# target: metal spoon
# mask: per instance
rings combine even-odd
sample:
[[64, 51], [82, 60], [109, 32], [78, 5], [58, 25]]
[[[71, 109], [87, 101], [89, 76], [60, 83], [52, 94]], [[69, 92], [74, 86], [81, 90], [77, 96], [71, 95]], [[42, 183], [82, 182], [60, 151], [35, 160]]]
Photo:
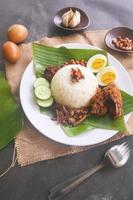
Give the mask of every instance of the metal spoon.
[[116, 168], [118, 168], [124, 166], [128, 160], [130, 155], [130, 150], [127, 144], [125, 143], [120, 144], [122, 145], [116, 145], [110, 148], [105, 154], [103, 161], [98, 165], [91, 170], [89, 169], [86, 171], [64, 182], [59, 184], [50, 190], [49, 200], [58, 200], [60, 199], [70, 192], [78, 186], [84, 181], [95, 173], [109, 164], [113, 167]]

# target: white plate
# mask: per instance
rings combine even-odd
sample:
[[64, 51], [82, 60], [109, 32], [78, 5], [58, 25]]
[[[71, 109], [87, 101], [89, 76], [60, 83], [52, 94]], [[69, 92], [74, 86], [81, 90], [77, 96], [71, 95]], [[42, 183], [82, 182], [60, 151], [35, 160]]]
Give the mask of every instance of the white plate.
[[[24, 73], [21, 81], [20, 90], [20, 97], [22, 106], [25, 113], [27, 117], [34, 127], [44, 135], [53, 140], [57, 142], [69, 145], [83, 146], [96, 144], [106, 140], [110, 138], [117, 133], [116, 132], [116, 131], [101, 129], [95, 129], [81, 134], [81, 135], [74, 137], [68, 137], [63, 131], [60, 126], [61, 125], [58, 125], [53, 121], [47, 115], [40, 113], [39, 109], [35, 102], [34, 103], [33, 94], [33, 84], [35, 80], [35, 75], [33, 69], [33, 62], [31, 62], [27, 67]], [[118, 74], [118, 82], [119, 88], [120, 88], [130, 94], [133, 95], [133, 86], [129, 76], [127, 72], [124, 68], [120, 63], [119, 61], [109, 54], [108, 53], [109, 63], [109, 64], [117, 68]], [[94, 46], [86, 45], [72, 43], [62, 45], [68, 48], [75, 48], [94, 49], [99, 49], [95, 47]]]

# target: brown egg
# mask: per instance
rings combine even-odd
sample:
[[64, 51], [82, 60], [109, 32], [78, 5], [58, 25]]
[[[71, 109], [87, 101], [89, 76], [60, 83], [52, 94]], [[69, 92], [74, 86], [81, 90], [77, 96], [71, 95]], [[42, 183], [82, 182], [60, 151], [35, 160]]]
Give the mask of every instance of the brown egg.
[[18, 24], [13, 24], [15, 25], [10, 26], [7, 32], [8, 39], [13, 42], [17, 44], [18, 44], [24, 41], [24, 39], [25, 41], [28, 35], [28, 31], [26, 27], [22, 25]]
[[20, 51], [17, 45], [14, 43], [10, 41], [6, 41], [3, 45], [2, 48], [3, 54], [6, 60], [10, 62], [11, 63], [15, 63], [19, 60], [20, 56]]

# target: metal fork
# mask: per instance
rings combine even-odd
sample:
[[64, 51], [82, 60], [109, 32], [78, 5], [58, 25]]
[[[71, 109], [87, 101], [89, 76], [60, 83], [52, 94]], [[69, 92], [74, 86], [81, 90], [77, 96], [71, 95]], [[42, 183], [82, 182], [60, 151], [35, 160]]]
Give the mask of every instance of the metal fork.
[[104, 158], [100, 164], [95, 167], [91, 170], [89, 169], [82, 173], [78, 175], [73, 177], [70, 179], [59, 184], [50, 190], [49, 200], [58, 200], [60, 199], [73, 190], [83, 182], [95, 173], [109, 164], [113, 167], [116, 168], [118, 168], [124, 166], [128, 160], [130, 155], [130, 150], [126, 142], [120, 145], [116, 145], [110, 148], [105, 154]]

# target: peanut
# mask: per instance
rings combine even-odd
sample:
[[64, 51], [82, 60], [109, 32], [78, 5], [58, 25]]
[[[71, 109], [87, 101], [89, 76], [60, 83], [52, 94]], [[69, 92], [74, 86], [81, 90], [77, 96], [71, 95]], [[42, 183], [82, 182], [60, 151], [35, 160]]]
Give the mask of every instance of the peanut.
[[128, 37], [121, 38], [123, 37], [121, 36], [119, 36], [115, 38], [112, 40], [112, 42], [116, 48], [118, 48], [122, 50], [129, 51], [129, 50], [133, 50], [133, 40], [128, 38]]

